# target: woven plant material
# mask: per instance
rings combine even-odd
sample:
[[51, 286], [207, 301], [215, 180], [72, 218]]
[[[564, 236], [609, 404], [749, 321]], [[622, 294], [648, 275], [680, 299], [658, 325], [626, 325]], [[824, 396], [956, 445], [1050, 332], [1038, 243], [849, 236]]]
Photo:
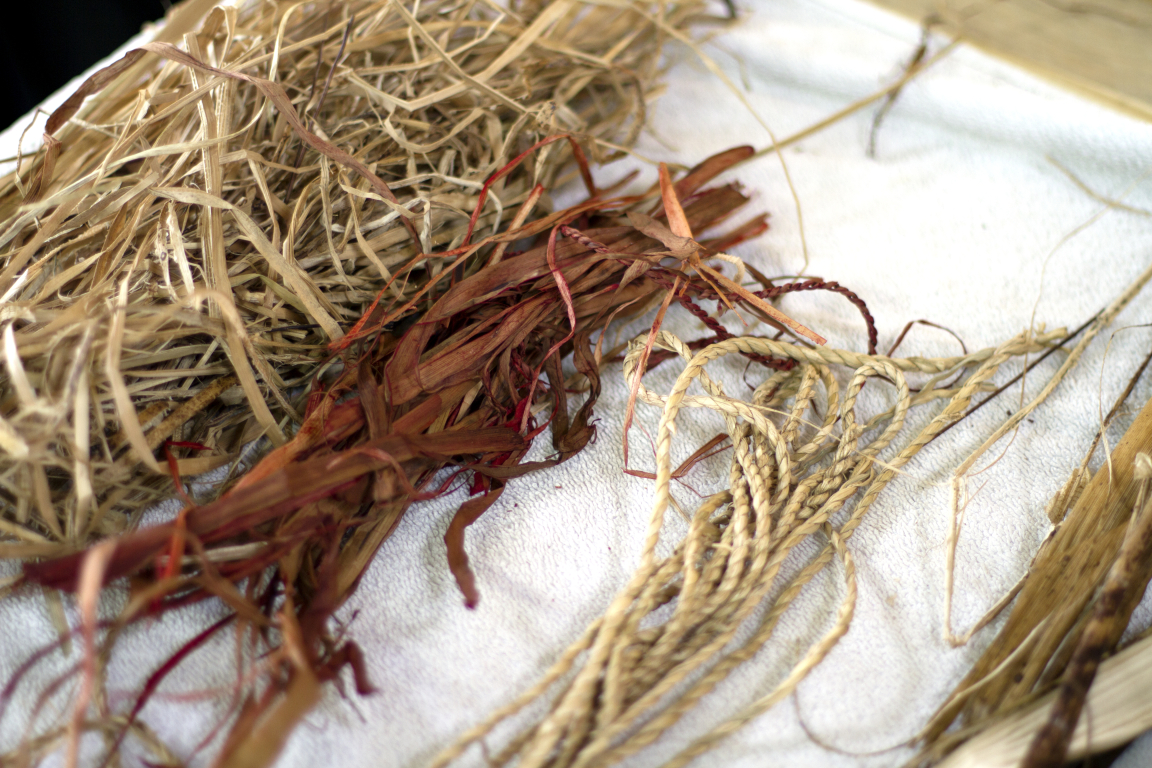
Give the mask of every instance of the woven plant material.
[[698, 3], [598, 5], [562, 0], [500, 8], [490, 4], [338, 2], [286, 6], [257, 2], [212, 10], [198, 32], [147, 44], [94, 76], [48, 120], [44, 148], [0, 183], [0, 328], [6, 372], [0, 387], [0, 556], [51, 556], [128, 529], [148, 505], [175, 492], [169, 465], [182, 477], [234, 463], [242, 446], [261, 436], [281, 446], [304, 418], [306, 390], [332, 357], [331, 349], [388, 285], [384, 303], [405, 302], [445, 265], [442, 252], [502, 229], [528, 198], [542, 208], [571, 154], [568, 142], [549, 144], [493, 183], [479, 209], [483, 183], [539, 139], [561, 131], [575, 132], [594, 160], [606, 159], [638, 134], [657, 71], [664, 30], [689, 24], [701, 10]]
[[[829, 631], [809, 648], [775, 688], [682, 749], [667, 765], [682, 767], [789, 696], [847, 632], [856, 607], [856, 568], [846, 543], [884, 489], [924, 446], [963, 416], [976, 394], [993, 388], [992, 379], [1006, 362], [1041, 350], [1067, 334], [1060, 330], [1038, 336], [1026, 332], [999, 345], [953, 358], [902, 358], [744, 337], [722, 340], [694, 353], [686, 343], [666, 332], [657, 333], [654, 344], [679, 356], [683, 369], [666, 397], [639, 386], [639, 400], [662, 409], [656, 440], [656, 489], [648, 535], [638, 568], [601, 617], [591, 624], [534, 687], [463, 735], [433, 763], [438, 768], [451, 764], [474, 744], [498, 739], [496, 728], [518, 722], [519, 734], [486, 757], [491, 765], [587, 767], [613, 765], [648, 747], [770, 640], [780, 621], [806, 584], [838, 560], [847, 586]], [[678, 418], [686, 409], [710, 409], [723, 417], [732, 450], [728, 487], [706, 496], [690, 517], [689, 532], [669, 556], [657, 554], [672, 499], [670, 487], [675, 474], [670, 460]], [[790, 362], [764, 378], [749, 399], [729, 395], [706, 371], [710, 364], [736, 353]], [[871, 415], [862, 412], [857, 398], [865, 386], [887, 388], [886, 409]], [[945, 403], [915, 435], [904, 426], [910, 409]], [[626, 375], [638, 382], [646, 340], [634, 340], [625, 361]], [[523, 727], [520, 710], [543, 699], [550, 708]], [[800, 568], [785, 569], [785, 561], [807, 543], [810, 551]], [[927, 376], [913, 392], [905, 375]]]

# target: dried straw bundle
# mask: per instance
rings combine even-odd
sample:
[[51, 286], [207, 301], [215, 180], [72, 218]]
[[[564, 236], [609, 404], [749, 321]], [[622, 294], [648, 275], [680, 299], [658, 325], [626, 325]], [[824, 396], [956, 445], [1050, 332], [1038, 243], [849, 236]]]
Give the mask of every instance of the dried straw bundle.
[[[1055, 525], [1025, 576], [1008, 597], [1021, 593], [1004, 628], [924, 730], [925, 746], [919, 762], [949, 765], [1019, 765], [1025, 768], [1049, 768], [1124, 743], [1149, 725], [1145, 706], [1147, 682], [1130, 671], [1128, 678], [1096, 679], [1103, 660], [1114, 652], [1152, 576], [1152, 501], [1147, 493], [1152, 475], [1152, 402], [1147, 403], [1102, 467], [1090, 479], [1086, 467], [1099, 442], [1099, 435], [1081, 466], [1054, 499], [1049, 511]], [[1107, 419], [1111, 420], [1150, 360], [1149, 355]], [[961, 715], [965, 727], [949, 731], [945, 728]]]
[[[1091, 343], [1152, 280], [1152, 267], [1148, 267], [1098, 314], [1071, 335], [1080, 337], [1066, 359], [1031, 403], [1016, 412], [954, 471], [952, 524], [949, 540], [945, 611], [945, 638], [954, 645], [962, 645], [1011, 605], [1010, 614], [995, 639], [917, 737], [923, 746], [916, 763], [962, 765], [970, 759], [991, 760], [1035, 768], [1062, 765], [1072, 748], [1080, 755], [1092, 749], [1091, 739], [1085, 738], [1081, 714], [1099, 662], [1114, 651], [1152, 575], [1152, 516], [1144, 507], [1151, 471], [1147, 456], [1152, 450], [1152, 403], [1148, 403], [1095, 475], [1087, 469], [1108, 425], [1114, 420], [1152, 359], [1147, 356], [1114, 404], [1080, 464], [1050, 502], [1047, 511], [1053, 527], [1023, 577], [986, 614], [962, 635], [953, 634], [951, 621], [952, 569], [959, 530], [958, 517], [963, 498], [962, 483], [977, 459], [1039, 406], [1075, 365]], [[1023, 727], [1030, 718], [1044, 724], [1022, 738], [1020, 733], [1007, 734], [1013, 724]], [[1058, 690], [1044, 701], [1044, 715], [1036, 714], [1037, 700]]]
[[[0, 382], [0, 556], [21, 558], [59, 554], [129, 528], [148, 504], [174, 491], [163, 455], [180, 475], [194, 475], [235, 460], [241, 446], [262, 435], [281, 446], [302, 416], [301, 396], [340, 338], [388, 283], [387, 302], [404, 302], [443, 267], [433, 248], [459, 246], [473, 226], [479, 234], [498, 230], [539, 184], [550, 189], [570, 155], [566, 143], [552, 144], [495, 182], [477, 210], [482, 183], [540, 137], [562, 130], [579, 134], [594, 159], [603, 159], [637, 135], [652, 90], [665, 29], [687, 25], [700, 10], [699, 2], [600, 4], [561, 0], [549, 4], [420, 2], [411, 11], [401, 3], [352, 1], [286, 6], [261, 2], [212, 10], [197, 34], [169, 35], [184, 51], [158, 41], [133, 52], [94, 77], [48, 121], [45, 148], [0, 183], [0, 322], [7, 375]], [[180, 21], [209, 7], [201, 2], [178, 10]]]

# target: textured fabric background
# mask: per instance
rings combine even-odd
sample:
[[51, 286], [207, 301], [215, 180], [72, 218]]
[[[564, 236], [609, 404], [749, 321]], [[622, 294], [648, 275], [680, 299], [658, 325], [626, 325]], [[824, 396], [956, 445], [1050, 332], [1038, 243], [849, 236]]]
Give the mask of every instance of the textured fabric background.
[[[886, 350], [907, 321], [924, 318], [951, 328], [973, 349], [997, 344], [1031, 325], [1077, 327], [1121, 291], [1152, 259], [1152, 228], [1147, 217], [1112, 210], [1061, 246], [1062, 239], [1104, 207], [1077, 188], [1048, 158], [1061, 162], [1099, 193], [1152, 209], [1152, 127], [1084, 101], [962, 46], [908, 86], [880, 130], [875, 159], [866, 156], [871, 109], [784, 151], [803, 209], [812, 275], [841, 282], [869, 301]], [[442, 745], [526, 688], [605, 606], [636, 565], [651, 504], [652, 482], [622, 475], [622, 417], [627, 395], [618, 366], [606, 373], [598, 443], [562, 467], [519, 480], [468, 533], [467, 546], [483, 597], [477, 610], [466, 610], [445, 565], [442, 537], [459, 497], [415, 507], [384, 546], [343, 616], [349, 637], [365, 648], [377, 696], [341, 698], [333, 688], [293, 736], [279, 766], [413, 767], [425, 764]], [[950, 471], [1021, 402], [1018, 387], [927, 448], [883, 494], [849, 544], [859, 568], [860, 597], [851, 631], [790, 699], [696, 762], [702, 766], [857, 766], [896, 766], [911, 754], [906, 747], [870, 756], [856, 754], [896, 747], [913, 736], [990, 641], [999, 624], [983, 630], [966, 648], [952, 649], [942, 640], [945, 539]], [[1052, 398], [986, 460], [1008, 447], [995, 467], [976, 478], [958, 551], [954, 629], [964, 631], [1020, 577], [1047, 530], [1044, 506], [1075, 466], [1149, 344], [1152, 295], [1142, 295], [1098, 341]], [[781, 138], [892, 81], [919, 41], [918, 27], [854, 0], [777, 0], [744, 4], [745, 22], [706, 46]], [[675, 48], [666, 93], [654, 106], [640, 155], [689, 164], [735, 144], [769, 145], [765, 130], [687, 49]], [[844, 590], [841, 570], [833, 567], [808, 586], [767, 646], [630, 766], [653, 767], [772, 687], [827, 629]], [[189, 659], [143, 714], [179, 757], [187, 759], [220, 713], [218, 700], [234, 675], [232, 640], [224, 636]], [[736, 251], [769, 275], [794, 274], [804, 266], [794, 205], [776, 157], [766, 157], [733, 173], [755, 195], [751, 209], [772, 212], [772, 230]], [[207, 618], [205, 608], [135, 627], [120, 646], [111, 674], [120, 705], [139, 682]], [[0, 601], [0, 677], [6, 679], [29, 652], [55, 637], [37, 596], [23, 595]], [[782, 308], [838, 345], [864, 351], [864, 327], [855, 309], [838, 297], [810, 295], [785, 298]], [[674, 492], [683, 506], [723, 484], [727, 466], [722, 459], [694, 470]], [[721, 429], [719, 417], [697, 413], [682, 417], [676, 462]], [[50, 677], [47, 669], [32, 677], [0, 725], [0, 746], [9, 747], [21, 731], [33, 691]], [[942, 331], [920, 327], [903, 343], [902, 354], [954, 354], [958, 343]], [[653, 463], [651, 441], [639, 427], [631, 435], [632, 466], [648, 470]], [[1109, 438], [1114, 442], [1152, 390], [1142, 381]], [[639, 166], [648, 182], [655, 177], [652, 167], [631, 160], [597, 172], [603, 182]], [[680, 368], [669, 362], [645, 380], [652, 390], [667, 390]], [[721, 373], [729, 393], [747, 392], [738, 364]], [[669, 327], [688, 336], [701, 335], [696, 322], [676, 312]], [[685, 532], [682, 521], [670, 513], [665, 534], [669, 548]], [[1027, 379], [1027, 398], [1056, 367], [1049, 364]], [[1125, 757], [1124, 768], [1148, 764], [1148, 744]], [[653, 435], [658, 413], [641, 405], [640, 422]], [[841, 751], [828, 751], [805, 736], [799, 716], [815, 734]], [[484, 765], [475, 747], [462, 763]], [[913, 422], [921, 425], [939, 406], [929, 406]]]

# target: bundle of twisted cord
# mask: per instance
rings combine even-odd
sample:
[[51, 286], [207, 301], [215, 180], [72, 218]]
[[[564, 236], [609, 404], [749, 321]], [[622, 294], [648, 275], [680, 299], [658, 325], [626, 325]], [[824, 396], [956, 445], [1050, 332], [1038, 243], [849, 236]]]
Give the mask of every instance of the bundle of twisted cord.
[[[668, 765], [683, 765], [789, 695], [847, 631], [856, 601], [855, 566], [845, 544], [883, 489], [926, 443], [963, 415], [975, 393], [991, 388], [990, 379], [1007, 360], [1043, 349], [1064, 332], [1022, 333], [999, 346], [955, 358], [893, 358], [751, 338], [730, 338], [694, 354], [682, 340], [666, 332], [658, 333], [654, 344], [688, 361], [667, 398], [639, 386], [639, 400], [663, 408], [657, 436], [655, 503], [639, 568], [602, 617], [591, 624], [534, 687], [469, 731], [438, 756], [433, 766], [445, 766], [528, 704], [547, 695], [555, 682], [568, 678], [545, 716], [487, 759], [496, 766], [518, 759], [518, 768], [583, 768], [613, 764], [650, 744], [741, 663], [751, 658], [770, 638], [779, 620], [806, 583], [837, 557], [848, 585], [832, 629], [812, 646], [775, 689], [690, 745]], [[688, 533], [668, 558], [656, 554], [670, 500], [672, 444], [678, 416], [684, 408], [707, 408], [723, 415], [733, 446], [728, 488], [705, 498], [691, 518]], [[774, 371], [746, 401], [732, 397], [704, 371], [708, 363], [734, 353], [796, 361], [790, 369]], [[948, 404], [918, 433], [883, 462], [878, 456], [901, 436], [909, 408], [942, 399]], [[867, 381], [880, 378], [894, 386], [894, 405], [862, 422], [856, 402]], [[824, 541], [818, 554], [790, 579], [779, 578], [783, 562], [802, 542], [815, 535]], [[643, 337], [631, 343], [623, 368], [628, 382], [638, 375], [645, 344]], [[914, 392], [904, 378], [909, 371], [928, 375], [927, 381]], [[740, 645], [728, 647], [744, 623], [759, 623]], [[842, 390], [833, 367], [854, 369]], [[695, 380], [706, 394], [687, 394]], [[651, 615], [671, 601], [672, 611]], [[756, 612], [771, 594], [770, 606]]]

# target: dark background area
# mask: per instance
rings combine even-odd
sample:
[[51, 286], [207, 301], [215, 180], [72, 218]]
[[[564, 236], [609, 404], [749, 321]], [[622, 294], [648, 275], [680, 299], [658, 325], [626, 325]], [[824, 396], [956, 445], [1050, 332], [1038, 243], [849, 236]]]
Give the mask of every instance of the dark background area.
[[144, 23], [162, 18], [170, 3], [159, 0], [31, 0], [13, 3], [0, 21], [0, 130], [10, 125], [70, 80], [107, 55], [140, 31]]

